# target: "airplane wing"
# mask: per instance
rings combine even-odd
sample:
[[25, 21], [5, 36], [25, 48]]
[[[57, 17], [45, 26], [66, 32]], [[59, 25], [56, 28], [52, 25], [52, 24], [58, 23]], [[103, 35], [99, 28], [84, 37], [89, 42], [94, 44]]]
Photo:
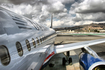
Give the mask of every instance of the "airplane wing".
[[68, 51], [77, 49], [90, 46], [93, 45], [103, 43], [105, 42], [105, 39], [100, 39], [96, 40], [86, 41], [83, 42], [75, 43], [70, 44], [60, 45], [55, 46], [55, 53], [60, 53]]

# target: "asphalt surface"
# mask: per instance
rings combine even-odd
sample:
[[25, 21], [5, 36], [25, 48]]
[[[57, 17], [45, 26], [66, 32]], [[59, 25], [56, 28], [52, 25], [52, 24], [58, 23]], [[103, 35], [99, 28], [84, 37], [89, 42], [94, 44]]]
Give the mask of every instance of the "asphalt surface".
[[[46, 68], [43, 69], [46, 70], [80, 70], [79, 67], [79, 63], [78, 62], [79, 60], [78, 55], [81, 51], [81, 49], [76, 49], [78, 50], [70, 51], [71, 58], [72, 56], [73, 62], [75, 64], [69, 65], [71, 64], [66, 64], [66, 66], [62, 66], [62, 58], [65, 57], [63, 53], [55, 55], [51, 60], [49, 63], [53, 63], [55, 65], [52, 67], [51, 68], [48, 64]], [[71, 43], [79, 42], [92, 40], [101, 39], [105, 38], [104, 36], [99, 36], [85, 35], [60, 35], [56, 37], [55, 44], [56, 45], [66, 44]], [[89, 47], [96, 52], [99, 56], [105, 60], [105, 43], [101, 43], [103, 44], [99, 44], [91, 46]]]

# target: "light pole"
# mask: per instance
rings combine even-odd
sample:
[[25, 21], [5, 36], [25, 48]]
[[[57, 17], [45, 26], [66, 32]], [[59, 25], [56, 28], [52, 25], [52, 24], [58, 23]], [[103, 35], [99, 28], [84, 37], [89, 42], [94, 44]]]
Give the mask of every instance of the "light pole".
[[50, 28], [53, 28], [53, 14], [51, 14], [51, 24]]

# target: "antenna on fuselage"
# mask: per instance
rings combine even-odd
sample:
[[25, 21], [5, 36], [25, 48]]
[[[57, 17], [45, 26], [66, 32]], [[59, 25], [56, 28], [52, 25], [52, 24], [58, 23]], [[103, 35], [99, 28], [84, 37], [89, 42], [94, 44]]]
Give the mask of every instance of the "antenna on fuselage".
[[50, 28], [53, 28], [53, 14], [51, 14], [51, 24]]

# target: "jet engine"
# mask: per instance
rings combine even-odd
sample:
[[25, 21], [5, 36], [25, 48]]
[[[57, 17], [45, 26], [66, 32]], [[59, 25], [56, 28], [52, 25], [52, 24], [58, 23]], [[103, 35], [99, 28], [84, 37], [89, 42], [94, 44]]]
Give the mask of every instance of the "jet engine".
[[80, 70], [105, 70], [105, 60], [104, 60], [97, 55], [96, 52], [95, 52], [91, 49], [88, 47], [84, 47], [86, 48], [82, 48], [82, 54], [81, 52], [79, 56]]

